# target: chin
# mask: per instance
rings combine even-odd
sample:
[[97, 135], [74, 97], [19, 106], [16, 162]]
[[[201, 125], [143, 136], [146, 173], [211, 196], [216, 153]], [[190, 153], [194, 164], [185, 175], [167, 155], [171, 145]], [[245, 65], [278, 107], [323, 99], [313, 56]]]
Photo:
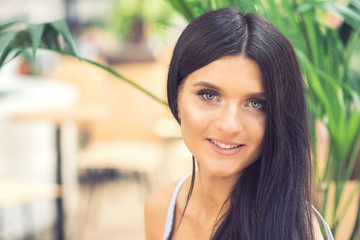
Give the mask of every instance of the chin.
[[241, 175], [241, 171], [234, 171], [234, 169], [222, 169], [216, 168], [218, 169], [213, 169], [209, 171], [209, 175], [214, 177], [229, 178], [237, 178]]

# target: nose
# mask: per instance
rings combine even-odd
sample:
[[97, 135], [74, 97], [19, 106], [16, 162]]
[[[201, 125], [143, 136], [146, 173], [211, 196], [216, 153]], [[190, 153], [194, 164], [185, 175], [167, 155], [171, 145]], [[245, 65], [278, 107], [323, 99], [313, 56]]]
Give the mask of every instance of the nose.
[[241, 119], [239, 115], [239, 107], [235, 104], [228, 104], [223, 107], [222, 111], [219, 111], [219, 115], [214, 124], [215, 128], [219, 130], [222, 134], [229, 136], [233, 136], [238, 134], [242, 129], [242, 123]]

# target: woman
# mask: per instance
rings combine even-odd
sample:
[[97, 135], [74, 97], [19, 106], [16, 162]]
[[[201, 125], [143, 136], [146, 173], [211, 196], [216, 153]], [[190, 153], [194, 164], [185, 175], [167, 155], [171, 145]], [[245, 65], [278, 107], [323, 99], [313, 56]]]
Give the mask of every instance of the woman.
[[[169, 70], [167, 92], [170, 109], [180, 125], [184, 141], [193, 155], [193, 171], [192, 176], [162, 188], [148, 197], [145, 206], [146, 239], [252, 239], [275, 239], [321, 239], [321, 233], [310, 203], [310, 189], [311, 163], [303, 80], [295, 54], [288, 40], [272, 25], [259, 15], [253, 14], [242, 15], [239, 11], [232, 9], [221, 9], [204, 14], [189, 24], [181, 35], [175, 47]], [[195, 174], [195, 160], [199, 169]]]

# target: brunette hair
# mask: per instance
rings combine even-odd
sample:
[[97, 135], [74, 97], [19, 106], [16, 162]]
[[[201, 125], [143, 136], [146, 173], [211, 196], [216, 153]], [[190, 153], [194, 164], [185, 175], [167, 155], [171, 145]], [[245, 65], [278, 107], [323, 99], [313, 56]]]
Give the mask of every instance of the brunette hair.
[[[274, 26], [261, 16], [251, 13], [244, 15], [237, 10], [229, 8], [225, 8], [203, 14], [188, 25], [179, 38], [174, 50], [168, 73], [167, 92], [169, 106], [175, 118], [181, 124], [178, 114], [177, 100], [179, 89], [188, 75], [214, 61], [222, 57], [232, 55], [242, 55], [256, 61], [260, 69], [267, 102], [266, 107], [266, 122], [262, 153], [258, 160], [243, 171], [242, 175], [233, 187], [228, 199], [230, 206], [228, 210], [218, 221], [214, 229], [211, 239], [263, 239], [270, 240], [293, 239], [313, 239], [311, 208], [308, 203], [310, 199], [311, 173], [311, 163], [304, 84], [297, 58], [290, 43]], [[194, 173], [192, 179], [191, 190], [194, 183]]]

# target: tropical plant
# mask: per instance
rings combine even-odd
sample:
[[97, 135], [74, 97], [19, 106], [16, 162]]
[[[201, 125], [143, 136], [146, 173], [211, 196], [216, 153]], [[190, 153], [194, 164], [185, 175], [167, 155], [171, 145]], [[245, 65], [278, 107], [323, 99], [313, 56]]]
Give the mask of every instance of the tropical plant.
[[172, 19], [176, 13], [171, 6], [162, 0], [134, 0], [130, 1], [124, 0], [115, 0], [113, 3], [113, 7], [106, 19], [105, 18], [106, 27], [115, 34], [121, 38], [125, 38], [129, 37], [129, 33], [135, 19], [139, 20], [139, 19], [143, 20], [146, 24], [146, 32], [151, 39], [165, 39], [166, 34], [168, 26], [171, 24]]
[[[360, 0], [345, 1], [295, 0], [210, 0], [206, 1], [194, 0], [168, 0], [178, 12], [182, 14], [184, 18], [190, 21], [204, 12], [224, 7], [234, 7], [239, 9], [243, 12], [257, 12], [269, 20], [275, 25], [286, 35], [293, 45], [300, 62], [307, 85], [308, 110], [312, 117], [311, 124], [314, 155], [317, 156], [317, 137], [315, 133], [315, 123], [319, 121], [326, 126], [329, 136], [329, 144], [325, 168], [321, 171], [315, 167], [317, 179], [316, 184], [322, 195], [322, 212], [326, 217], [333, 232], [336, 233], [339, 223], [344, 220], [345, 213], [348, 209], [350, 202], [355, 201], [360, 191], [360, 183], [358, 179], [350, 194], [345, 197], [344, 189], [351, 176], [360, 147], [360, 101], [359, 92], [354, 91], [359, 85], [359, 68], [354, 65], [354, 53], [360, 49]], [[350, 239], [360, 238], [360, 199], [357, 204], [356, 218]], [[328, 16], [336, 20], [335, 24], [342, 25], [338, 27], [326, 21]], [[344, 208], [340, 209], [340, 203], [346, 203]], [[319, 165], [315, 156], [314, 160], [315, 166]], [[329, 208], [329, 201], [333, 202]]]
[[164, 105], [168, 105], [165, 101], [161, 99], [135, 82], [131, 80], [109, 67], [88, 59], [81, 57], [77, 53], [72, 35], [68, 28], [68, 27], [64, 20], [60, 20], [52, 22], [37, 24], [26, 24], [19, 22], [12, 22], [0, 25], [0, 69], [8, 62], [31, 48], [34, 60], [38, 49], [43, 49], [74, 57], [82, 61], [93, 65], [113, 75], [119, 79], [126, 82], [144, 93], [156, 101]]

